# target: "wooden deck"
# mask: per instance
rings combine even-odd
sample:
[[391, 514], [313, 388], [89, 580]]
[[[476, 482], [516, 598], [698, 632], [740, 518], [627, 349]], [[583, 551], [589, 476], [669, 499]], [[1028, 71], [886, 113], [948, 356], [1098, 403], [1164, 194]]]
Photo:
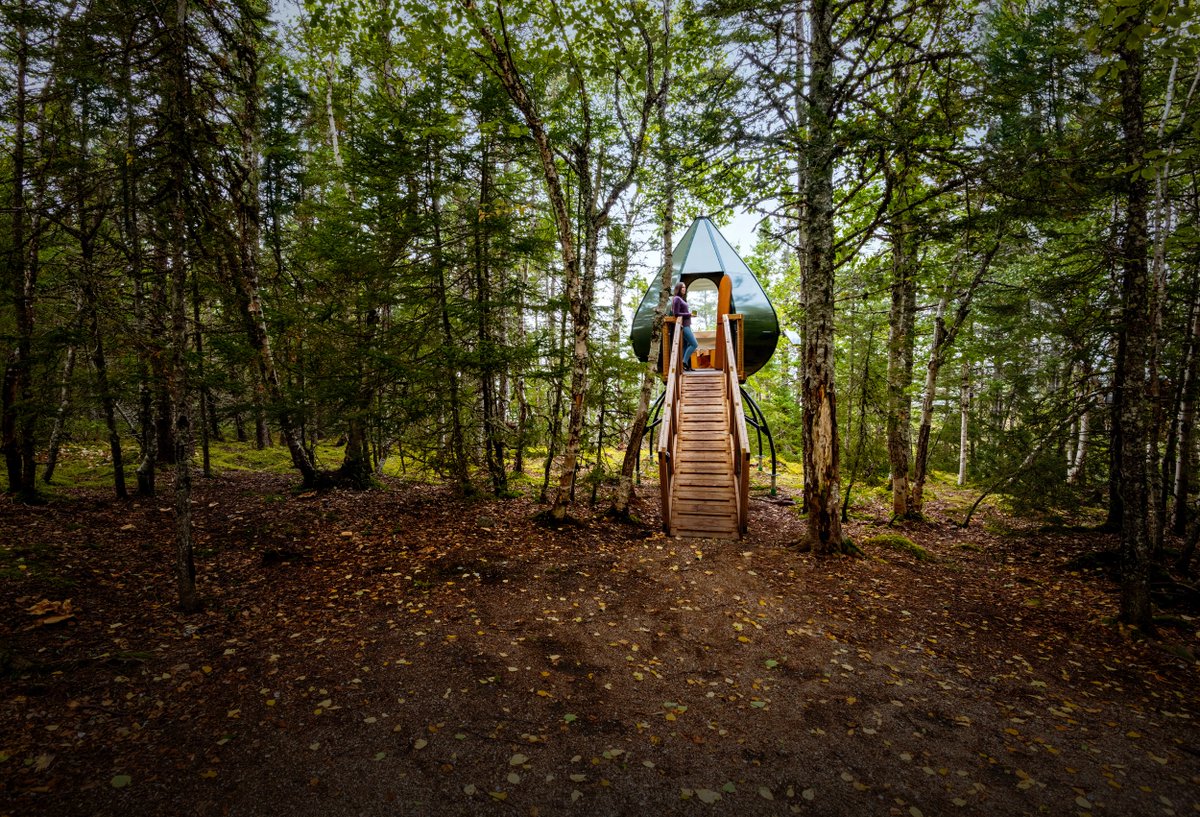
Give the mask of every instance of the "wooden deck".
[[677, 536], [739, 539], [737, 492], [730, 446], [729, 408], [726, 404], [722, 373], [716, 370], [699, 370], [683, 375], [680, 399], [680, 419], [676, 452], [676, 469], [671, 494], [670, 531]]

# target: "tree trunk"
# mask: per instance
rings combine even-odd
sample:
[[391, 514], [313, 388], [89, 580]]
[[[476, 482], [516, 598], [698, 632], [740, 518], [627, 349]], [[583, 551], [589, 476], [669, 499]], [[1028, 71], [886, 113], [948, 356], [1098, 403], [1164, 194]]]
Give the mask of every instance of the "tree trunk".
[[123, 499], [128, 496], [125, 480], [123, 450], [116, 415], [115, 401], [108, 373], [107, 357], [104, 346], [102, 329], [99, 322], [97, 305], [93, 296], [90, 308], [90, 322], [92, 349], [92, 362], [95, 374], [98, 393], [107, 430], [111, 457], [114, 471], [114, 490], [117, 497]]
[[146, 352], [137, 356], [137, 377], [139, 400], [139, 426], [138, 439], [141, 450], [141, 459], [136, 472], [139, 496], [151, 496], [155, 495], [156, 437], [153, 426], [151, 368], [146, 359], [156, 357], [159, 340], [151, 333], [148, 325], [141, 239], [137, 218], [138, 197], [134, 171], [132, 165], [137, 152], [136, 106], [134, 98], [132, 64], [136, 35], [132, 25], [122, 36], [122, 87], [125, 121], [125, 140], [124, 149], [127, 160], [119, 163], [122, 209], [121, 222], [127, 261], [134, 288], [133, 317], [137, 330], [139, 343]]
[[[47, 458], [42, 477], [44, 483], [51, 484], [57, 464], [66, 420], [70, 404], [72, 382], [77, 355], [76, 345], [73, 341], [67, 348], [60, 388], [59, 402], [49, 440]], [[77, 301], [77, 306], [74, 331], [78, 331], [83, 311], [83, 301], [81, 297]]]
[[441, 158], [432, 154], [438, 148], [427, 145], [426, 150], [430, 160], [428, 171], [428, 195], [431, 207], [432, 229], [432, 263], [443, 352], [442, 357], [446, 364], [446, 376], [448, 391], [448, 405], [443, 407], [450, 413], [450, 447], [452, 476], [459, 493], [465, 495], [473, 493], [462, 425], [458, 357], [458, 344], [450, 318], [442, 230], [441, 189]]
[[549, 485], [561, 433], [562, 405], [565, 378], [562, 370], [562, 366], [566, 345], [567, 310], [560, 310], [559, 321], [558, 343], [556, 351], [556, 358], [553, 401], [550, 410], [550, 418], [548, 432], [547, 452], [543, 472], [543, 480], [538, 502], [549, 503]]
[[260, 451], [271, 447], [272, 443], [271, 435], [266, 416], [266, 400], [264, 394], [265, 388], [260, 378], [256, 377], [254, 381], [254, 398], [253, 403], [255, 427], [255, 448]]
[[201, 433], [202, 473], [205, 478], [212, 478], [209, 442], [209, 419], [211, 415], [211, 407], [209, 401], [209, 390], [206, 379], [201, 316], [200, 295], [198, 276], [193, 273], [191, 277], [192, 325], [192, 335], [197, 367], [200, 418], [199, 425]]
[[1082, 475], [1087, 453], [1089, 438], [1089, 412], [1085, 411], [1080, 417], [1076, 434], [1076, 443], [1071, 464], [1068, 470], [1066, 481], [1068, 485], [1077, 485]]
[[1188, 497], [1191, 490], [1190, 481], [1193, 460], [1196, 402], [1200, 395], [1200, 307], [1196, 307], [1191, 326], [1191, 335], [1183, 381], [1183, 395], [1178, 416], [1177, 449], [1173, 487], [1174, 503], [1170, 529], [1182, 537], [1186, 532], [1189, 519]]
[[170, 388], [175, 447], [175, 513], [176, 573], [179, 607], [187, 613], [200, 610], [200, 601], [196, 591], [191, 518], [191, 470], [189, 446], [191, 439], [188, 372], [186, 359], [187, 333], [186, 305], [188, 272], [184, 244], [188, 231], [185, 209], [186, 186], [188, 182], [186, 162], [186, 135], [189, 128], [190, 100], [187, 69], [187, 0], [176, 0], [174, 18], [170, 21], [168, 50], [169, 92], [166, 100], [171, 136], [170, 259], [170, 299], [171, 345]]
[[380, 318], [379, 309], [368, 305], [365, 323], [365, 336], [360, 348], [360, 368], [358, 375], [357, 394], [347, 416], [347, 443], [344, 450], [343, 459], [336, 475], [338, 481], [358, 490], [366, 490], [373, 486], [373, 468], [369, 430], [370, 416], [376, 393], [374, 373], [362, 367], [362, 360], [370, 360], [376, 340], [375, 336]]
[[962, 374], [960, 384], [960, 429], [959, 452], [959, 465], [957, 479], [957, 485], [961, 487], [966, 484], [969, 458], [969, 420], [971, 401], [971, 365], [964, 354], [962, 364]]
[[[525, 466], [524, 457], [529, 423], [531, 412], [524, 385], [524, 374], [518, 371], [514, 376], [513, 391], [518, 408], [514, 445], [514, 456], [512, 474], [519, 476], [523, 475]], [[525, 311], [525, 288], [527, 284], [527, 270], [522, 266], [520, 277], [520, 284], [515, 325], [518, 344], [519, 349], [525, 347], [526, 335], [523, 318]]]
[[[541, 166], [545, 190], [551, 205], [560, 250], [572, 325], [572, 356], [570, 410], [562, 465], [549, 517], [561, 522], [574, 492], [577, 461], [582, 440], [584, 408], [589, 362], [588, 340], [598, 247], [598, 235], [620, 195], [633, 181], [645, 149], [646, 131], [661, 87], [653, 84], [652, 48], [647, 33], [642, 32], [647, 61], [638, 127], [624, 130], [630, 137], [625, 164], [601, 203], [594, 185], [601, 175], [598, 171], [593, 179], [593, 137], [586, 81], [572, 61], [572, 82], [582, 98], [583, 120], [570, 138], [569, 147], [563, 152], [579, 186], [584, 250], [581, 260], [576, 241], [575, 229], [550, 136], [509, 49], [510, 41], [504, 31], [503, 45], [486, 22], [479, 21], [478, 30], [495, 62], [491, 67], [524, 120], [535, 147]], [[479, 14], [475, 0], [459, 0], [470, 15]]]
[[911, 444], [911, 388], [915, 340], [916, 278], [916, 261], [912, 243], [909, 207], [907, 190], [906, 169], [902, 169], [895, 198], [896, 208], [891, 226], [892, 266], [891, 299], [889, 326], [887, 382], [888, 405], [887, 418], [887, 444], [890, 463], [893, 519], [908, 519], [915, 515], [909, 475]]
[[[851, 499], [851, 491], [856, 479], [867, 440], [867, 427], [866, 420], [869, 397], [869, 388], [870, 368], [875, 332], [875, 324], [871, 323], [868, 329], [868, 336], [861, 377], [857, 443], [850, 476], [843, 496], [840, 519], [845, 524], [848, 520], [848, 510]], [[850, 435], [848, 427], [846, 445], [850, 445]]]
[[[592, 315], [592, 306], [598, 254], [598, 243], [602, 217], [594, 211], [587, 214], [584, 227], [584, 254], [582, 274], [572, 293], [568, 279], [568, 294], [573, 330], [570, 408], [563, 458], [557, 489], [550, 512], [550, 519], [561, 522], [566, 516], [567, 504], [573, 500], [579, 455], [583, 440], [583, 428], [586, 411], [585, 401], [590, 364], [589, 338]], [[583, 165], [579, 180], [581, 199], [587, 203], [594, 200], [591, 190], [591, 175], [583, 155], [577, 157]]]
[[[479, 352], [479, 375], [481, 391], [485, 463], [492, 483], [493, 495], [501, 496], [508, 492], [503, 417], [503, 404], [497, 393], [500, 372], [497, 360], [499, 345], [494, 337], [496, 330], [492, 313], [492, 289], [488, 239], [489, 228], [482, 215], [473, 224], [477, 310], [477, 344]], [[492, 210], [491, 158], [489, 137], [481, 134], [479, 213], [488, 214]]]
[[239, 53], [243, 103], [237, 122], [242, 142], [240, 176], [232, 186], [234, 210], [238, 223], [237, 258], [229, 266], [247, 337], [254, 353], [258, 380], [273, 410], [282, 436], [289, 450], [293, 465], [300, 474], [304, 487], [314, 487], [318, 481], [318, 473], [302, 443], [294, 413], [284, 395], [271, 347], [269, 331], [264, 313], [259, 284], [260, 209], [258, 183], [258, 152], [256, 144], [260, 126], [258, 86], [259, 48], [263, 36], [257, 22], [243, 20], [248, 29], [244, 33], [245, 46]]
[[662, 265], [659, 295], [651, 325], [651, 342], [638, 396], [638, 404], [630, 430], [618, 484], [613, 500], [612, 513], [619, 518], [628, 519], [630, 515], [629, 509], [633, 494], [633, 480], [649, 415], [650, 399], [654, 386], [659, 378], [662, 326], [673, 277], [673, 241], [675, 194], [675, 167], [671, 144], [670, 117], [668, 111], [672, 81], [670, 57], [672, 46], [670, 35], [671, 29], [669, 0], [663, 0], [663, 71], [662, 88], [657, 107], [659, 134], [658, 143], [663, 176], [664, 196], [662, 228]]
[[[960, 296], [956, 312], [950, 324], [946, 325], [944, 318], [949, 299], [951, 284], [947, 285], [938, 306], [929, 362], [927, 366], [916, 452], [914, 460], [914, 477], [912, 491], [912, 510], [915, 515], [923, 514], [923, 490], [926, 483], [934, 404], [937, 380], [941, 368], [958, 334], [968, 318], [974, 295], [986, 274], [1001, 245], [999, 238], [994, 245], [986, 252], [972, 281]], [[961, 458], [960, 446], [960, 485], [965, 479], [965, 463]], [[964, 414], [960, 437], [966, 434]]]
[[32, 341], [34, 326], [34, 268], [27, 256], [26, 227], [26, 130], [28, 109], [27, 78], [29, 45], [25, 24], [27, 4], [22, 0], [13, 19], [16, 42], [15, 86], [13, 90], [12, 137], [11, 241], [9, 264], [17, 337], [13, 354], [5, 369], [0, 407], [0, 446], [3, 450], [8, 476], [8, 489], [11, 494], [31, 499], [36, 496], [33, 468], [33, 439], [28, 435], [32, 428], [29, 418], [33, 415], [32, 396]]
[[[1152, 387], [1146, 377], [1153, 337], [1151, 312], [1152, 284], [1147, 263], [1147, 220], [1148, 182], [1138, 173], [1132, 180], [1125, 173], [1126, 220], [1120, 253], [1123, 276], [1122, 330], [1125, 340], [1125, 358], [1123, 362], [1124, 392], [1120, 410], [1122, 436], [1120, 486], [1124, 515], [1121, 533], [1121, 566], [1120, 621], [1150, 631], [1154, 630], [1149, 586], [1149, 564], [1154, 541], [1150, 471], [1154, 466], [1147, 449], [1151, 439], [1151, 408], [1148, 404]], [[1139, 11], [1122, 25], [1117, 55], [1125, 66], [1120, 72], [1121, 119], [1125, 165], [1141, 169], [1145, 156], [1144, 108], [1143, 93], [1143, 53], [1140, 44], [1131, 44], [1133, 28], [1141, 24], [1144, 13]]]
[[832, 40], [833, 9], [830, 0], [813, 0], [811, 7], [811, 83], [807, 111], [809, 131], [807, 172], [801, 198], [800, 244], [803, 260], [805, 317], [803, 403], [804, 455], [807, 475], [804, 491], [808, 515], [808, 539], [813, 550], [822, 555], [846, 550], [838, 513], [840, 484], [834, 361], [834, 322], [833, 171], [834, 161], [832, 72], [834, 55]]
[[1123, 529], [1125, 511], [1121, 483], [1124, 444], [1123, 421], [1123, 408], [1126, 398], [1126, 359], [1127, 335], [1126, 328], [1123, 324], [1117, 332], [1113, 371], [1113, 383], [1109, 411], [1109, 464], [1108, 487], [1108, 509], [1106, 521], [1100, 526], [1102, 531], [1119, 532]]

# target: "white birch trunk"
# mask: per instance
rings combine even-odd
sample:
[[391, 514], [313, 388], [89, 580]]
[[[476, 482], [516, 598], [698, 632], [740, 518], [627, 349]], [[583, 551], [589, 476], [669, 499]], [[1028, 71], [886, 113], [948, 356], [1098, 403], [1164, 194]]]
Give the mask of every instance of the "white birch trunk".
[[1078, 422], [1076, 442], [1073, 460], [1070, 465], [1067, 476], [1067, 484], [1073, 485], [1077, 483], [1082, 472], [1088, 446], [1089, 436], [1089, 413], [1085, 411], [1081, 416]]

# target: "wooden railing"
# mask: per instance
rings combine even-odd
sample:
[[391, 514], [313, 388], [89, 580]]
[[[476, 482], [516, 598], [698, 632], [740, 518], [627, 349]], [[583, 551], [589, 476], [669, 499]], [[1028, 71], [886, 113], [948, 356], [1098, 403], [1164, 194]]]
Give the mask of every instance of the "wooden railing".
[[[681, 328], [675, 321], [670, 333], [669, 360], [666, 375], [666, 386], [658, 444], [659, 474], [663, 527], [665, 532], [670, 533], [673, 486], [675, 472], [678, 431], [680, 423], [680, 408], [682, 384], [682, 349]], [[664, 342], [668, 338], [665, 330]]]
[[717, 336], [724, 342], [719, 347], [720, 353], [730, 450], [737, 508], [737, 523], [740, 534], [746, 533], [748, 526], [750, 470], [750, 452], [739, 382], [742, 364], [739, 346], [735, 344], [729, 315], [722, 315]]
[[744, 370], [744, 347], [743, 316], [739, 314], [724, 314], [718, 320], [714, 368], [725, 370], [725, 362], [728, 357], [727, 348], [731, 342], [738, 382], [744, 382], [746, 378]]

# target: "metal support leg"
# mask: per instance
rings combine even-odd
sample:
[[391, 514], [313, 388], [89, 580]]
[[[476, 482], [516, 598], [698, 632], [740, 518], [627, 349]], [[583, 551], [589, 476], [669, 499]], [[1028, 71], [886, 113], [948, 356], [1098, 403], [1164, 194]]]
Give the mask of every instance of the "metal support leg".
[[[657, 398], [650, 410], [649, 415], [650, 420], [645, 429], [643, 435], [647, 442], [648, 450], [648, 456], [652, 458], [654, 453], [654, 444], [655, 436], [654, 431], [661, 422], [661, 413], [665, 397], [665, 389]], [[636, 462], [636, 484], [641, 485], [640, 462], [640, 455]]]
[[762, 447], [762, 434], [765, 432], [769, 446], [771, 458], [771, 484], [770, 495], [775, 496], [777, 492], [777, 459], [775, 446], [770, 428], [764, 413], [743, 386], [740, 390], [745, 403], [751, 407], [751, 418], [747, 421], [755, 427], [759, 435], [759, 455], [761, 463]]

